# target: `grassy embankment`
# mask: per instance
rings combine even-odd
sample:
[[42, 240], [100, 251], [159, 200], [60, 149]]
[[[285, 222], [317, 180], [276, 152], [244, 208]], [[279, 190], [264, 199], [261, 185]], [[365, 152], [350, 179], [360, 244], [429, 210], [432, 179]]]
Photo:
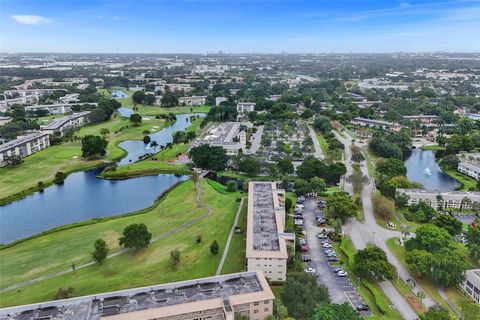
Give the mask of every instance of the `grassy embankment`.
[[[23, 163], [13, 168], [0, 168], [0, 204], [4, 204], [18, 199], [38, 190], [37, 182], [42, 181], [46, 187], [52, 184], [56, 172], [61, 171], [67, 174], [97, 167], [103, 164], [103, 160], [84, 160], [81, 156], [81, 141], [64, 143], [50, 147], [25, 158]], [[116, 160], [125, 156], [126, 151], [117, 146], [121, 141], [135, 139], [142, 139], [144, 130], [151, 132], [160, 130], [165, 124], [165, 120], [155, 119], [144, 121], [140, 126], [131, 126], [128, 120], [117, 117], [104, 122], [85, 126], [75, 133], [76, 136], [82, 137], [88, 134], [100, 135], [100, 129], [105, 128], [111, 132], [107, 137], [109, 144], [107, 148], [107, 153], [106, 160]], [[172, 168], [166, 168], [168, 172]], [[123, 127], [123, 131], [118, 131]]]
[[419, 147], [423, 150], [430, 150], [434, 151], [441, 150], [446, 150], [446, 147], [437, 145], [427, 145], [429, 146], [425, 146]]
[[467, 191], [471, 189], [476, 190], [478, 182], [474, 179], [463, 174], [455, 170], [449, 169], [448, 170], [442, 169], [446, 174], [450, 176], [456, 180], [460, 183], [461, 183], [461, 190]]
[[[214, 275], [222, 254], [230, 228], [233, 222], [239, 203], [235, 200], [240, 197], [240, 193], [217, 192], [216, 189], [225, 188], [220, 185], [214, 187], [205, 180], [201, 180], [203, 190], [202, 201], [213, 209], [212, 215], [180, 232], [172, 234], [151, 244], [147, 249], [127, 252], [107, 260], [101, 265], [94, 265], [66, 274], [32, 284], [0, 294], [0, 307], [51, 300], [60, 287], [73, 287], [75, 296], [134, 287], [189, 279]], [[78, 265], [92, 260], [90, 254], [95, 239], [102, 238], [110, 245], [110, 254], [120, 250], [118, 239], [123, 229], [131, 223], [145, 223], [154, 237], [174, 229], [207, 213], [207, 209], [197, 205], [195, 201], [195, 188], [192, 181], [187, 181], [172, 190], [159, 202], [152, 207], [137, 214], [55, 232], [23, 242], [0, 251], [1, 269], [1, 287], [24, 281], [70, 268], [72, 263]], [[231, 250], [227, 262], [230, 269], [235, 270], [235, 261], [242, 259], [234, 254], [244, 257], [244, 252]], [[180, 250], [181, 256], [180, 265], [175, 269], [171, 264], [169, 252], [175, 248]], [[217, 240], [220, 245], [220, 253], [216, 256], [212, 256], [209, 247], [213, 240]], [[195, 240], [196, 235], [202, 235], [202, 242], [198, 245]]]
[[[196, 113], [208, 113], [212, 106], [180, 106], [167, 108], [165, 107], [154, 106], [138, 105], [137, 103], [136, 107], [138, 108], [138, 113], [144, 116], [152, 116], [171, 113], [175, 114]], [[134, 91], [127, 90], [123, 89], [118, 89], [128, 94], [128, 98], [123, 98], [117, 99], [123, 106], [132, 109], [134, 105], [132, 98]], [[110, 98], [112, 93], [106, 89], [97, 89], [103, 95]]]
[[[415, 280], [428, 295], [439, 303], [444, 307], [449, 310], [451, 315], [455, 316], [454, 311], [450, 309], [448, 305], [441, 297], [437, 289], [437, 287], [431, 280], [423, 278], [418, 277], [410, 271], [408, 264], [406, 262], [406, 251], [404, 247], [397, 244], [396, 243], [397, 238], [392, 238], [387, 241], [387, 245], [394, 254], [402, 264], [410, 273]], [[462, 300], [462, 295], [459, 290], [460, 289], [453, 288], [445, 290], [452, 298], [452, 300], [455, 304]], [[459, 304], [455, 305], [460, 309]]]
[[[128, 164], [118, 167], [113, 171], [106, 171], [102, 173], [102, 177], [109, 179], [123, 179], [136, 176], [152, 175], [165, 172], [180, 174], [187, 174], [191, 173], [190, 167], [185, 164], [176, 164], [172, 163], [180, 154], [185, 155], [188, 150], [189, 145], [181, 143], [183, 144], [175, 144], [172, 148], [159, 151], [158, 153], [149, 158], [133, 163]], [[199, 135], [201, 131], [200, 125], [202, 120], [201, 118], [194, 118], [190, 127], [185, 130], [188, 131], [192, 131]]]
[[356, 250], [353, 245], [352, 241], [347, 237], [344, 237], [340, 243], [334, 243], [335, 249], [339, 255], [342, 267], [347, 271], [352, 282], [358, 292], [368, 305], [369, 305], [374, 316], [368, 319], [383, 320], [402, 319], [401, 315], [395, 310], [390, 309], [389, 306], [391, 303], [378, 284], [370, 282], [365, 279], [361, 279], [355, 276], [352, 270]]

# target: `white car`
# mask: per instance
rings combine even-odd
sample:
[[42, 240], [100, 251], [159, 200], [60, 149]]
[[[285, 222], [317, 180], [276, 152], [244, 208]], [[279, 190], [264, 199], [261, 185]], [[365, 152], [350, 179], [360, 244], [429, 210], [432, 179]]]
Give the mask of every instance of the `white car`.
[[305, 269], [306, 274], [307, 273], [311, 273], [314, 274], [315, 273], [315, 269], [311, 267], [309, 267]]
[[332, 245], [329, 243], [327, 242], [323, 244], [322, 247], [325, 248], [332, 248]]
[[295, 220], [294, 224], [297, 226], [302, 226], [303, 224], [303, 220]]
[[337, 276], [341, 277], [345, 277], [347, 276], [347, 272], [346, 272], [342, 270], [341, 270], [337, 272]]
[[320, 239], [327, 239], [327, 237], [325, 233], [324, 233], [321, 232], [317, 234], [317, 237]]

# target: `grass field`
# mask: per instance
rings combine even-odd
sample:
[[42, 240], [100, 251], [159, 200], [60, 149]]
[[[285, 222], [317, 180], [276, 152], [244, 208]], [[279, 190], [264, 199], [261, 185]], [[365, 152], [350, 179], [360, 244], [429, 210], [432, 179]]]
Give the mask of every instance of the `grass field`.
[[[54, 176], [57, 171], [62, 171], [66, 173], [70, 173], [100, 166], [103, 162], [102, 160], [88, 161], [81, 158], [81, 142], [69, 142], [50, 147], [25, 158], [23, 163], [13, 168], [0, 168], [0, 203], [5, 203], [37, 191], [37, 183], [42, 180], [46, 186], [50, 185], [53, 181]], [[122, 141], [134, 139], [142, 139], [144, 135], [143, 131], [153, 132], [152, 129], [159, 131], [165, 124], [165, 120], [153, 119], [143, 122], [138, 126], [132, 126], [128, 119], [124, 119], [117, 117], [101, 123], [89, 125], [83, 127], [74, 134], [80, 138], [88, 134], [99, 135], [102, 128], [109, 129], [110, 133], [107, 137], [109, 144], [107, 147], [107, 155], [105, 159], [110, 160], [116, 160], [122, 158], [127, 153], [116, 145]], [[161, 173], [167, 171], [168, 166], [163, 166]], [[154, 125], [160, 128], [160, 129], [153, 129]], [[179, 169], [173, 168], [175, 172]]]
[[40, 125], [50, 124], [48, 123], [52, 122], [52, 120], [66, 116], [63, 114], [56, 114], [52, 115], [49, 115], [41, 117], [30, 118], [28, 119], [36, 122]]
[[247, 220], [247, 215], [248, 203], [247, 198], [245, 198], [240, 214], [237, 226], [241, 229], [239, 233], [234, 233], [231, 241], [229, 250], [224, 265], [222, 269], [222, 274], [234, 273], [238, 272], [245, 271], [246, 267], [246, 242]]
[[421, 149], [424, 150], [446, 150], [446, 147], [437, 145], [430, 145], [428, 146], [422, 146]]
[[402, 319], [401, 315], [396, 310], [392, 310], [388, 307], [391, 303], [388, 298], [377, 284], [369, 282], [364, 279], [360, 279], [355, 276], [352, 270], [353, 263], [356, 250], [352, 242], [348, 237], [343, 237], [341, 243], [333, 243], [337, 252], [343, 268], [347, 271], [353, 284], [357, 289], [358, 292], [369, 306], [374, 315], [368, 319], [383, 320]]
[[321, 133], [320, 133], [317, 131], [315, 131], [316, 135], [318, 141], [323, 154], [326, 158], [328, 155], [329, 150], [328, 147], [328, 143]]
[[[128, 252], [107, 260], [102, 266], [95, 265], [64, 275], [29, 285], [16, 290], [0, 294], [0, 307], [51, 300], [60, 287], [74, 287], [76, 296], [139, 286], [183, 280], [213, 275], [217, 267], [239, 204], [236, 200], [240, 193], [219, 193], [204, 179], [201, 183], [203, 191], [202, 200], [213, 209], [212, 215], [198, 223], [153, 243], [146, 249]], [[1, 286], [37, 277], [41, 275], [70, 268], [72, 261], [77, 265], [89, 261], [93, 243], [98, 238], [104, 238], [113, 252], [119, 250], [118, 238], [125, 226], [132, 223], [145, 223], [154, 236], [171, 230], [185, 222], [190, 221], [205, 214], [208, 210], [197, 206], [194, 200], [195, 190], [193, 182], [187, 181], [175, 188], [157, 205], [144, 213], [106, 221], [86, 226], [58, 232], [34, 239], [0, 251], [0, 259], [3, 260]], [[169, 252], [175, 248], [179, 249], [181, 254], [180, 265], [176, 268], [172, 267]], [[213, 240], [217, 240], [220, 245], [220, 253], [216, 256], [212, 256], [209, 247]], [[196, 235], [202, 235], [202, 242], [198, 245], [195, 240]]]
[[186, 174], [190, 174], [191, 172], [190, 167], [186, 165], [182, 164], [174, 164], [167, 162], [163, 161], [147, 160], [137, 162], [117, 167], [115, 171], [108, 171], [102, 172], [101, 177], [108, 179], [124, 179], [134, 177], [152, 175], [163, 173]]
[[477, 184], [478, 182], [474, 179], [463, 174], [455, 170], [443, 170], [444, 172], [464, 185], [462, 190], [468, 191], [469, 189], [477, 190]]

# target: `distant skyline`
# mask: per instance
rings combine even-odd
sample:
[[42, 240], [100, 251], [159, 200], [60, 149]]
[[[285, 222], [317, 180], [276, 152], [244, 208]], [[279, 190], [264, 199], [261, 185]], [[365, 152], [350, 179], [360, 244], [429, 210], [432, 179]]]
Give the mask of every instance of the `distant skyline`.
[[142, 0], [134, 1], [104, 0], [90, 1], [74, 0], [0, 0], [0, 52], [129, 53], [211, 53], [221, 51], [225, 53], [292, 53], [417, 52], [447, 51], [452, 52], [480, 52], [480, 0], [434, 1], [404, 1], [320, 0], [316, 1], [260, 0], [237, 1], [233, 0], [188, 0], [184, 1], [166, 0]]

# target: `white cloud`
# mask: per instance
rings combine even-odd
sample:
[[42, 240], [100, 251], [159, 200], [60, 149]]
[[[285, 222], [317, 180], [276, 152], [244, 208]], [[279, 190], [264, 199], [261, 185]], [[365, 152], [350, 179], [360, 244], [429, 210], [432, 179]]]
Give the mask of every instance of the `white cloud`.
[[13, 14], [12, 19], [19, 23], [29, 25], [47, 24], [52, 22], [54, 21], [48, 18], [36, 15], [14, 15]]

